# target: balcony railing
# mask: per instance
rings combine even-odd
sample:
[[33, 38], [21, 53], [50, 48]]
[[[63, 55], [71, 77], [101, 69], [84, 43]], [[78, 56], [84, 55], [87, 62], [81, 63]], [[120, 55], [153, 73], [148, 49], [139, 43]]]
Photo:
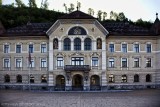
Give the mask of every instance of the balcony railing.
[[89, 65], [65, 65], [64, 70], [67, 71], [90, 71], [90, 69], [91, 69]]

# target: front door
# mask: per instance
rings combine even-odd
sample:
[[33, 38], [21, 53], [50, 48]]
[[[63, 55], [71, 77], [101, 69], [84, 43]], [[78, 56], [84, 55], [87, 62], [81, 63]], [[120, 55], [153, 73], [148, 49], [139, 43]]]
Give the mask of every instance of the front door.
[[72, 89], [76, 91], [84, 90], [83, 89], [83, 77], [80, 75], [78, 74], [73, 76], [72, 85], [73, 83]]

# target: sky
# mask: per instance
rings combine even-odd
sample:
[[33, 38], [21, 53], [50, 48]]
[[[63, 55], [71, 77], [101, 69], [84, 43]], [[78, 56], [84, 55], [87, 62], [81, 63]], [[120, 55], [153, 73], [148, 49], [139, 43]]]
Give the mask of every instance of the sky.
[[[95, 18], [97, 15], [97, 11], [100, 10], [104, 11], [108, 13], [108, 18], [109, 16], [110, 11], [113, 11], [117, 13], [122, 12], [124, 13], [127, 18], [133, 20], [131, 21], [136, 21], [136, 20], [141, 18], [146, 21], [149, 21], [154, 22], [154, 21], [156, 17], [156, 13], [159, 13], [159, 17], [160, 15], [160, 6], [157, 5], [160, 5], [160, 0], [48, 0], [49, 5], [49, 9], [52, 10], [63, 12], [65, 12], [65, 9], [63, 5], [65, 3], [69, 8], [69, 4], [72, 3], [75, 5], [77, 4], [77, 1], [81, 3], [81, 8], [80, 10], [86, 13], [88, 13], [88, 8], [90, 8], [94, 9], [95, 13]], [[16, 0], [2, 0], [2, 3], [5, 4], [10, 4], [14, 2]], [[38, 6], [39, 8], [42, 0], [35, 0]], [[28, 0], [21, 0], [23, 3], [28, 4]]]

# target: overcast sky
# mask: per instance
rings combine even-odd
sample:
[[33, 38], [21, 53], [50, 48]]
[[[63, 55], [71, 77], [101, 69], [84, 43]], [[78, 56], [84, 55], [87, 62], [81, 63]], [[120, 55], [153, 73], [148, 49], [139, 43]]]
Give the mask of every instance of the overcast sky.
[[[88, 8], [90, 8], [94, 9], [94, 10], [97, 15], [97, 11], [100, 10], [107, 12], [109, 17], [110, 10], [118, 13], [120, 12], [124, 12], [125, 16], [130, 19], [134, 21], [141, 18], [144, 20], [149, 21], [154, 21], [156, 17], [156, 12], [159, 13], [159, 17], [160, 15], [160, 0], [48, 0], [49, 4], [49, 9], [52, 10], [58, 10], [64, 12], [65, 12], [65, 8], [63, 6], [64, 2], [65, 3], [69, 6], [70, 3], [77, 4], [77, 1], [81, 2], [81, 8], [80, 10], [84, 12], [88, 13]], [[14, 2], [16, 0], [2, 0], [3, 2], [3, 4], [10, 4]], [[38, 5], [38, 7], [40, 7], [41, 1], [43, 0], [36, 0], [36, 2]], [[21, 0], [26, 4], [28, 4], [28, 0]]]

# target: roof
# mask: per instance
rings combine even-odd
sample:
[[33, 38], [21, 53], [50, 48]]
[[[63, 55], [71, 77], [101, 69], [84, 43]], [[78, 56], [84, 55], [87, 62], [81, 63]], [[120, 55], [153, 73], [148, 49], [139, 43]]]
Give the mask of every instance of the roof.
[[97, 19], [92, 16], [81, 11], [77, 10], [78, 11], [75, 11], [69, 14], [67, 14], [59, 18], [60, 19]]
[[108, 30], [110, 35], [150, 35], [150, 33], [151, 33], [149, 29], [147, 28], [142, 27], [131, 24], [128, 22], [123, 22], [109, 21], [105, 21], [107, 22], [103, 22], [102, 25]]
[[32, 23], [28, 22], [26, 25], [20, 26], [13, 28], [7, 30], [4, 35], [6, 36], [10, 36], [14, 35], [15, 36], [42, 36], [46, 35], [46, 31], [49, 29], [52, 24], [53, 23]]

